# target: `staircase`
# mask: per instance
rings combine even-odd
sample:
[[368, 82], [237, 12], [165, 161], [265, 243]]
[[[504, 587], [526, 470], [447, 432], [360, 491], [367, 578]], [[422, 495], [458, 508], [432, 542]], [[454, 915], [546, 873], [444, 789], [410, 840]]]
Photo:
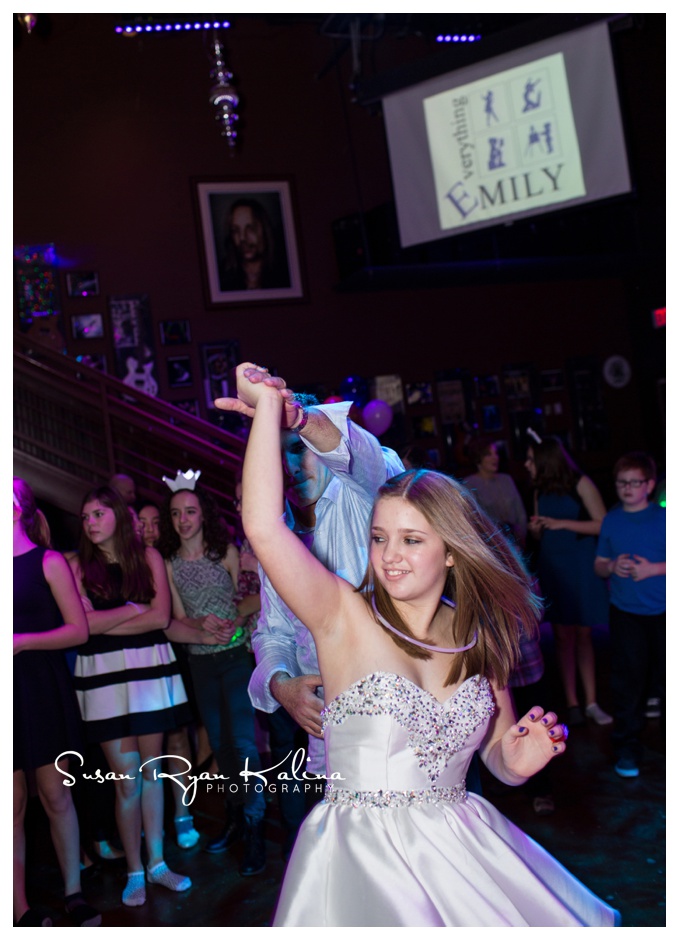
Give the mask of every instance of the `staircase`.
[[27, 480], [37, 497], [68, 513], [79, 514], [82, 498], [89, 488], [105, 484], [114, 473], [126, 473], [135, 480], [138, 498], [163, 502], [168, 492], [161, 476], [174, 477], [178, 469], [202, 470], [200, 484], [214, 495], [230, 524], [236, 521], [233, 505], [235, 484], [240, 473], [246, 440], [126, 385], [118, 380], [35, 341], [33, 337], [14, 331], [14, 474]]

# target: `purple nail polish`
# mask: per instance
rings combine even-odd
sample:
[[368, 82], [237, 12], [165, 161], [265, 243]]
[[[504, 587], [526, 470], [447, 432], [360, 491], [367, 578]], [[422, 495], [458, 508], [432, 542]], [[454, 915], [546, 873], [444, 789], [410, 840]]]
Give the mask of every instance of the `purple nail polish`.
[[530, 713], [529, 716], [530, 720], [535, 721], [536, 719], [536, 717], [534, 713]]
[[548, 718], [546, 717], [544, 717], [541, 719], [543, 724], [548, 724]]
[[558, 746], [556, 745], [554, 745], [552, 749], [555, 752], [559, 751], [558, 750]]
[[526, 730], [526, 728], [521, 726], [518, 729], [519, 733], [524, 733]]

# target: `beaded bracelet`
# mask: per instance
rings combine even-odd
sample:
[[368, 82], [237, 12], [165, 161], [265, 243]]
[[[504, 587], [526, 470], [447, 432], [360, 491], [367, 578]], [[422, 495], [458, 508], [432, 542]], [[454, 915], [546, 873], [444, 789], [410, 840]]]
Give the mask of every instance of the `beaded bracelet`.
[[299, 423], [290, 429], [296, 432], [301, 432], [305, 428], [308, 421], [309, 415], [308, 410], [302, 405], [298, 405], [298, 409], [301, 411], [302, 417]]

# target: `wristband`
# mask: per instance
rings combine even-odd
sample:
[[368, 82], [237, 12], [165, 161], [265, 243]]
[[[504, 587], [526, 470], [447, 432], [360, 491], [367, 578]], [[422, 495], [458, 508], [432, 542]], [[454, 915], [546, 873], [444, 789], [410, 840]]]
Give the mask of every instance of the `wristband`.
[[138, 614], [142, 613], [141, 609], [136, 603], [131, 601], [127, 601], [125, 606], [133, 606], [136, 610]]
[[298, 405], [298, 408], [302, 416], [300, 422], [291, 428], [289, 429], [299, 433], [304, 429], [308, 421], [309, 414], [307, 409], [302, 405]]

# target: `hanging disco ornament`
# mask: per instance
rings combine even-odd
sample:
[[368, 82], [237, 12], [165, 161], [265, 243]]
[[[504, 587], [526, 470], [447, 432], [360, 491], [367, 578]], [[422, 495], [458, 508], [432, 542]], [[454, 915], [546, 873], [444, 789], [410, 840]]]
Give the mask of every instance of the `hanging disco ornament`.
[[215, 34], [210, 47], [210, 58], [214, 65], [209, 76], [215, 81], [210, 91], [209, 101], [216, 109], [216, 119], [221, 125], [221, 134], [226, 137], [230, 147], [235, 147], [237, 137], [236, 124], [238, 117], [236, 110], [239, 103], [239, 97], [232, 83], [233, 76], [226, 66], [224, 58], [224, 47]]
[[30, 35], [35, 27], [37, 22], [37, 14], [33, 13], [18, 13], [17, 18], [20, 24], [25, 28], [27, 33]]

